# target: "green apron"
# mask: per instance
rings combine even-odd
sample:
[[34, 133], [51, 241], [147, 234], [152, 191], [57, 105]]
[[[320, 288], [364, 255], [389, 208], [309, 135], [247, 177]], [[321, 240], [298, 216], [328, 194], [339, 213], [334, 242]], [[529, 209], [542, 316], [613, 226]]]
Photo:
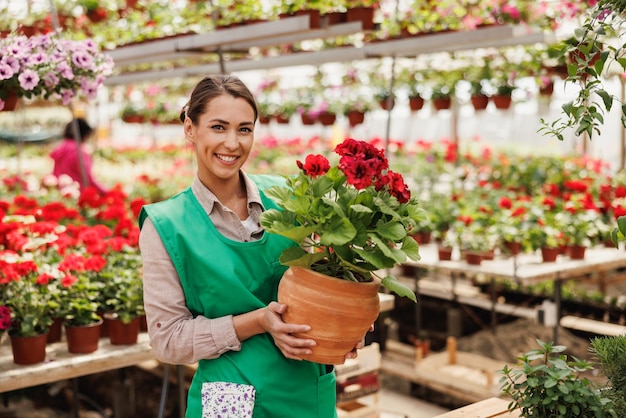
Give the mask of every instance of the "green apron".
[[[164, 243], [180, 278], [188, 306], [194, 317], [201, 315], [211, 318], [240, 314], [264, 307], [277, 298], [278, 283], [286, 268], [278, 262], [279, 252], [295, 243], [277, 235], [265, 233], [259, 241], [239, 242], [226, 238], [217, 230], [189, 188], [166, 201], [144, 206], [140, 215], [140, 226], [148, 215]], [[200, 361], [189, 391], [186, 418], [202, 418], [202, 383], [207, 382], [231, 382], [254, 386], [256, 392], [253, 415], [256, 418], [336, 418], [336, 384], [334, 372], [327, 372], [325, 365], [287, 359], [274, 344], [270, 334], [266, 333], [251, 337], [242, 343], [241, 351], [228, 351], [215, 359]], [[261, 192], [264, 208], [278, 208], [275, 204]]]

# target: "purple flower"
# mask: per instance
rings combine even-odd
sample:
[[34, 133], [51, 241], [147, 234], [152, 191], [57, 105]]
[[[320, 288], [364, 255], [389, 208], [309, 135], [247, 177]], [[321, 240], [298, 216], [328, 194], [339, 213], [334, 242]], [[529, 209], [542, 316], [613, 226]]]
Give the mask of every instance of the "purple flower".
[[44, 77], [44, 81], [46, 86], [49, 87], [55, 87], [59, 82], [59, 77], [53, 72], [48, 72]]
[[21, 88], [29, 91], [34, 89], [38, 84], [40, 80], [39, 76], [36, 72], [32, 70], [26, 69], [17, 77], [20, 83]]
[[14, 75], [14, 72], [10, 66], [4, 63], [0, 62], [0, 80], [4, 80], [9, 79]]
[[73, 54], [72, 55], [72, 62], [77, 66], [81, 68], [90, 69], [92, 69], [94, 62], [93, 63], [93, 58], [88, 54], [83, 51], [78, 51]]
[[71, 67], [65, 62], [60, 62], [56, 69], [59, 74], [60, 77], [69, 80], [73, 80], [74, 78], [74, 73]]

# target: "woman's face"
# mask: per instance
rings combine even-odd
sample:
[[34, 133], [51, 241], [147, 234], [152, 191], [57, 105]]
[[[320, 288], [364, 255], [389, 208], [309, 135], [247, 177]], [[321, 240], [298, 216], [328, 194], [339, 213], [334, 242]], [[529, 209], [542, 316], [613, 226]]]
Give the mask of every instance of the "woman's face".
[[215, 185], [230, 180], [239, 179], [238, 173], [250, 154], [254, 139], [254, 111], [250, 104], [243, 98], [236, 98], [228, 94], [224, 94], [213, 99], [195, 125], [187, 118], [184, 124], [186, 138], [194, 144], [198, 165], [198, 174], [200, 179], [206, 186]]

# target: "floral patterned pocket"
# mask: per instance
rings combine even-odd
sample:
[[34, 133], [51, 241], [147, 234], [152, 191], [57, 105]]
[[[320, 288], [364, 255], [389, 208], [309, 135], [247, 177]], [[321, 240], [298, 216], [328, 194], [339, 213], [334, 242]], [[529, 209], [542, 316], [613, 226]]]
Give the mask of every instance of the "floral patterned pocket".
[[252, 417], [255, 400], [255, 388], [250, 385], [241, 384], [226, 382], [206, 382], [202, 384], [202, 418], [237, 418]]

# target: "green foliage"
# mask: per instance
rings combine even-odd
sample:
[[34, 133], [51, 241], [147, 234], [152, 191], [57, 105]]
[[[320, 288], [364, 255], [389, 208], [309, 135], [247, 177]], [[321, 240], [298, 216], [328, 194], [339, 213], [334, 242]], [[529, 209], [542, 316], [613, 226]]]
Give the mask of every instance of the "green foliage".
[[608, 379], [608, 386], [605, 390], [604, 394], [612, 400], [614, 409], [617, 415], [621, 417], [626, 416], [626, 336], [622, 335], [621, 336], [601, 337], [596, 337], [591, 340], [590, 351], [598, 361], [600, 369]]
[[[413, 196], [401, 203], [385, 186], [378, 189], [373, 185], [361, 188], [357, 188], [347, 182], [347, 176], [337, 165], [317, 174], [308, 174], [302, 169], [296, 177], [285, 176], [286, 186], [274, 186], [265, 190], [265, 194], [274, 200], [282, 210], [270, 209], [261, 214], [261, 224], [266, 231], [284, 236], [299, 244], [299, 248], [290, 248], [281, 254], [280, 261], [284, 265], [305, 267], [333, 277], [354, 281], [370, 281], [376, 270], [388, 269], [409, 259], [419, 260], [419, 247], [409, 235], [415, 230], [417, 222], [426, 215]], [[382, 279], [382, 285], [403, 296], [407, 296], [415, 301], [415, 294], [391, 275]]]
[[96, 313], [99, 307], [97, 300], [101, 287], [99, 284], [89, 280], [88, 276], [79, 276], [76, 281], [65, 289], [64, 298], [64, 305], [66, 308], [65, 324], [68, 326], [80, 326], [92, 324], [101, 320], [101, 317]]
[[[572, 127], [577, 136], [585, 134], [592, 140], [594, 134], [600, 134], [600, 126], [604, 124], [604, 113], [610, 112], [615, 102], [621, 103], [621, 123], [626, 129], [626, 103], [622, 103], [619, 98], [610, 94], [604, 89], [601, 78], [611, 64], [621, 67], [622, 72], [626, 72], [626, 58], [623, 53], [626, 46], [623, 42], [625, 18], [622, 12], [623, 2], [616, 0], [599, 1], [582, 26], [575, 31], [574, 35], [553, 48], [551, 55], [567, 62], [568, 77], [565, 82], [579, 86], [578, 94], [575, 99], [561, 106], [565, 118], [559, 118], [551, 123], [541, 118], [542, 126], [539, 131], [554, 136], [560, 140], [564, 139], [563, 132]], [[620, 42], [616, 47], [606, 42], [611, 39], [616, 39]]]
[[617, 417], [609, 399], [588, 380], [582, 373], [593, 369], [592, 365], [586, 361], [572, 356], [572, 360], [568, 360], [566, 355], [560, 354], [567, 350], [565, 346], [536, 340], [540, 348], [532, 350], [518, 358], [518, 364], [512, 368], [505, 366], [500, 372], [504, 375], [500, 380], [502, 393], [513, 399], [509, 405], [509, 411], [519, 412], [521, 417], [550, 418], [591, 417]]

